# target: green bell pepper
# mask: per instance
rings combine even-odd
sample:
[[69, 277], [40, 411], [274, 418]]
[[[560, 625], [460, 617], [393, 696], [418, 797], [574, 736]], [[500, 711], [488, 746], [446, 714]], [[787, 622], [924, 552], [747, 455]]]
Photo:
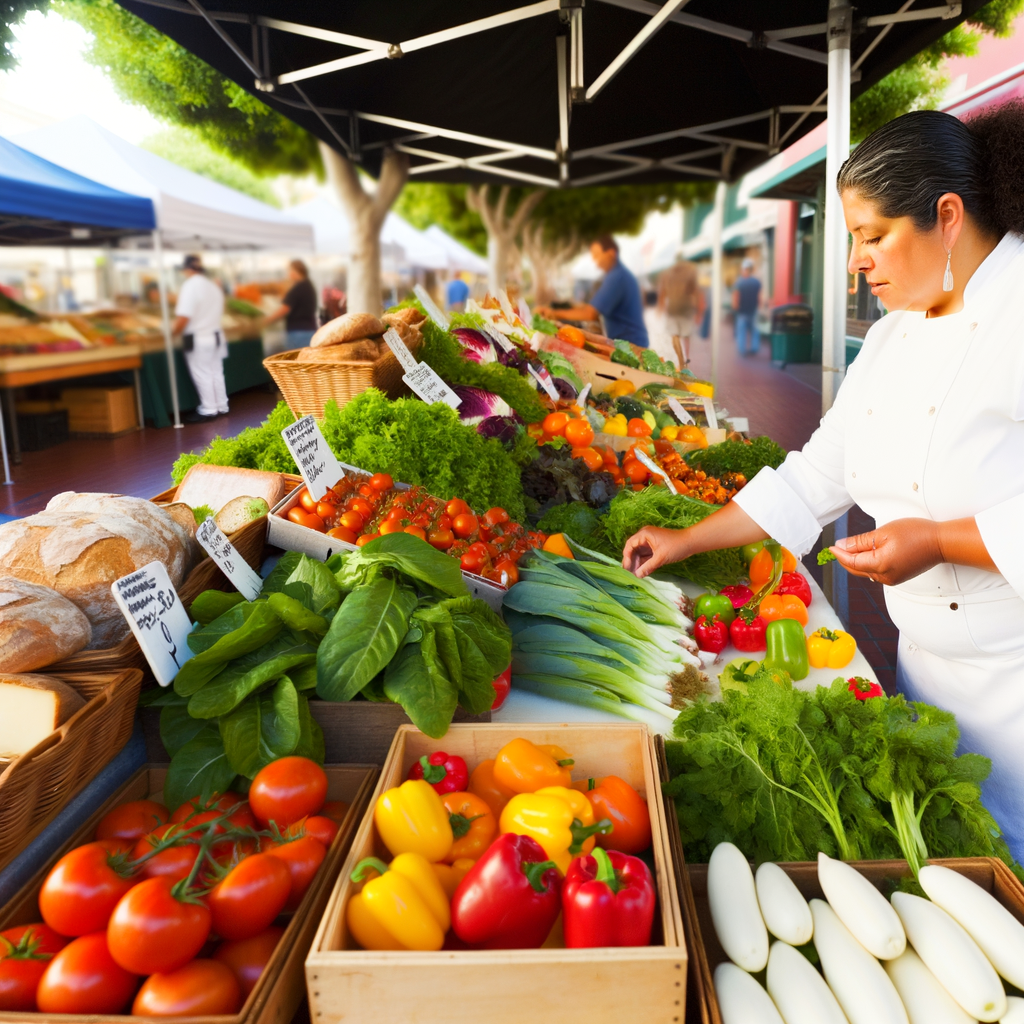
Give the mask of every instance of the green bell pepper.
[[805, 679], [809, 672], [809, 663], [806, 639], [802, 625], [798, 621], [791, 619], [779, 619], [769, 623], [766, 632], [766, 654], [763, 664], [770, 669], [781, 669], [786, 671], [794, 681]]
[[740, 547], [742, 556], [748, 565], [753, 559], [764, 547], [765, 541], [758, 541]]
[[710, 623], [716, 614], [727, 627], [737, 617], [731, 600], [728, 596], [709, 593], [701, 595], [697, 600], [694, 609], [694, 621], [705, 615]]

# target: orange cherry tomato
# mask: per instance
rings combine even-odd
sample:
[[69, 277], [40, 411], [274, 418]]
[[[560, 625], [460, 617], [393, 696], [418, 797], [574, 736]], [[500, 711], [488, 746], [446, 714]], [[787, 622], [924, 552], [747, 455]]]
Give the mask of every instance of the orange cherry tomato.
[[368, 499], [372, 500], [376, 498], [378, 492], [368, 484], [365, 483], [359, 486], [358, 491], [359, 494]]
[[634, 459], [629, 461], [628, 465], [623, 467], [626, 476], [632, 484], [642, 484], [646, 482], [650, 472], [639, 461]]
[[350, 504], [350, 510], [357, 512], [366, 519], [372, 518], [373, 512], [373, 506], [365, 498], [357, 497]]
[[584, 448], [573, 448], [571, 453], [573, 458], [578, 458], [582, 460], [589, 470], [596, 472], [603, 470], [606, 465], [602, 456], [592, 448], [586, 447]]
[[316, 511], [317, 516], [326, 522], [334, 519], [337, 515], [337, 509], [335, 505], [329, 502], [322, 501], [317, 504]]
[[339, 520], [339, 525], [357, 534], [363, 529], [365, 522], [364, 517], [357, 511], [350, 510], [342, 514]]
[[301, 504], [304, 510], [308, 512], [315, 512], [317, 502], [310, 493], [307, 488], [303, 488], [299, 495], [299, 504]]
[[651, 435], [652, 429], [646, 421], [640, 418], [631, 418], [627, 424], [627, 436], [632, 437], [647, 437]]
[[306, 520], [302, 525], [322, 533], [326, 532], [326, 526], [324, 521], [320, 516], [311, 513], [307, 515]]
[[440, 550], [448, 550], [454, 542], [454, 536], [452, 530], [447, 528], [437, 528], [430, 531], [427, 537], [428, 542], [434, 547]]
[[594, 440], [594, 431], [587, 419], [571, 419], [566, 424], [564, 430], [564, 436], [573, 448], [588, 448]]
[[300, 503], [288, 510], [287, 515], [288, 520], [300, 526], [305, 525], [305, 520], [309, 514]]
[[503, 508], [497, 507], [493, 507], [484, 514], [483, 519], [487, 525], [492, 526], [508, 523], [510, 518], [507, 512]]
[[543, 431], [546, 437], [563, 436], [569, 420], [568, 414], [564, 412], [554, 412], [547, 415], [542, 422]]
[[477, 531], [479, 524], [477, 517], [469, 512], [457, 514], [453, 521], [453, 530], [456, 536], [460, 538], [468, 538]]
[[397, 506], [390, 509], [385, 518], [389, 521], [399, 521], [408, 518], [409, 510], [402, 506]]
[[460, 498], [454, 498], [447, 503], [445, 510], [446, 514], [454, 520], [458, 515], [463, 514], [472, 513], [470, 506], [465, 501]]
[[366, 534], [358, 538], [355, 543], [359, 547], [361, 547], [380, 537], [381, 533], [376, 533], [372, 534]]
[[380, 525], [379, 530], [380, 535], [387, 535], [392, 533], [403, 532], [404, 528], [400, 520], [386, 520]]
[[355, 544], [359, 535], [343, 526], [338, 526], [327, 531], [327, 536], [337, 539], [350, 544]]
[[374, 473], [369, 480], [369, 486], [377, 491], [385, 491], [389, 490], [394, 486], [394, 482], [391, 476], [386, 473]]
[[426, 533], [422, 526], [415, 525], [410, 525], [405, 527], [402, 532], [415, 536], [424, 541], [426, 541]]

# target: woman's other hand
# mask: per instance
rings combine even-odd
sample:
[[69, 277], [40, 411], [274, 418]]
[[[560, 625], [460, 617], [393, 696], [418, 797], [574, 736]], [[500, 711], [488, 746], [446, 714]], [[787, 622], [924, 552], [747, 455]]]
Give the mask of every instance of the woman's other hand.
[[623, 552], [623, 567], [639, 578], [644, 578], [665, 565], [686, 558], [690, 553], [685, 530], [674, 530], [662, 527], [647, 526], [640, 530], [627, 540]]
[[830, 550], [835, 554], [839, 563], [850, 572], [892, 587], [915, 577], [944, 561], [939, 538], [939, 524], [931, 520], [919, 518], [898, 519], [871, 532], [838, 540]]

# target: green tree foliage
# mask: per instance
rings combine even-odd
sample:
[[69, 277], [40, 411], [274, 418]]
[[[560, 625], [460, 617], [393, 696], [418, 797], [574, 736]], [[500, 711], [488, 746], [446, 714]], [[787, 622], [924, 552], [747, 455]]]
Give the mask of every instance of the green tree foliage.
[[394, 206], [395, 212], [421, 231], [435, 223], [478, 253], [485, 254], [487, 249], [487, 234], [479, 215], [469, 209], [466, 203], [466, 186], [451, 184], [412, 182], [405, 185]]

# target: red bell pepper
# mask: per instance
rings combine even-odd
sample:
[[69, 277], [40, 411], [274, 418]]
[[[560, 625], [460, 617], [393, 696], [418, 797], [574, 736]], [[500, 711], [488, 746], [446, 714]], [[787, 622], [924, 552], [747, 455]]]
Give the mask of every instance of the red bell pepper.
[[741, 617], [737, 617], [731, 625], [729, 630], [732, 643], [739, 651], [747, 653], [766, 651], [766, 633], [767, 623], [759, 614], [748, 623]]
[[563, 923], [566, 946], [570, 948], [649, 945], [656, 902], [653, 880], [645, 863], [639, 858], [597, 847], [591, 855], [576, 858], [569, 867], [562, 890]]
[[859, 676], [848, 678], [848, 690], [854, 694], [858, 700], [863, 701], [875, 697], [880, 697], [884, 696], [884, 691], [878, 683]]
[[729, 628], [716, 613], [712, 621], [705, 615], [701, 615], [696, 621], [694, 628], [694, 637], [700, 650], [717, 654], [721, 653], [729, 643]]
[[810, 607], [812, 596], [811, 588], [806, 578], [800, 572], [783, 572], [779, 585], [775, 589], [774, 593], [778, 595], [792, 595], [798, 597], [806, 606]]
[[539, 948], [547, 938], [561, 910], [561, 875], [538, 842], [529, 836], [506, 833], [498, 837], [459, 883], [451, 902], [452, 928], [458, 938], [475, 948], [494, 949]]
[[738, 610], [748, 603], [754, 595], [751, 587], [742, 584], [723, 587], [719, 593], [720, 595], [729, 597], [735, 610]]
[[438, 751], [428, 755], [423, 755], [410, 769], [407, 779], [411, 780], [424, 779], [441, 795], [451, 792], [462, 792], [467, 789], [469, 777], [468, 768], [463, 758]]

